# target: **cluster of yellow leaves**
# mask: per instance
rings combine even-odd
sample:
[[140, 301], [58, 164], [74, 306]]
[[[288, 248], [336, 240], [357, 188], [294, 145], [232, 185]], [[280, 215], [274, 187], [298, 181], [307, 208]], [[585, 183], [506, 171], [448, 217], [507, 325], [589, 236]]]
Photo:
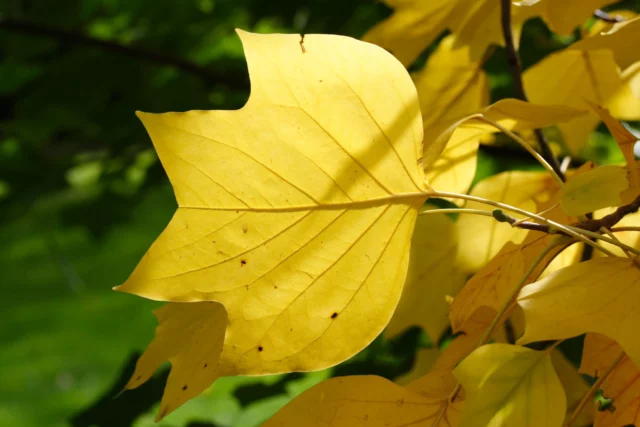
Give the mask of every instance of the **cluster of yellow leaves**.
[[[530, 221], [522, 212], [532, 212], [561, 225], [577, 223], [585, 213], [629, 203], [638, 195], [638, 176], [632, 150], [635, 139], [616, 119], [640, 119], [639, 56], [630, 41], [640, 30], [640, 19], [631, 19], [548, 57], [525, 72], [524, 83], [533, 103], [505, 99], [489, 106], [488, 78], [482, 69], [488, 45], [501, 42], [498, 3], [486, 0], [388, 0], [396, 12], [364, 38], [388, 48], [401, 62], [377, 46], [338, 36], [257, 35], [241, 32], [252, 84], [251, 98], [241, 110], [155, 114], [139, 113], [173, 185], [179, 207], [172, 220], [119, 290], [170, 303], [156, 312], [159, 324], [155, 337], [139, 361], [126, 389], [138, 387], [167, 359], [172, 365], [158, 420], [207, 388], [220, 376], [265, 374], [322, 369], [342, 362], [367, 346], [386, 327], [386, 336], [396, 336], [414, 324], [422, 327], [435, 344], [449, 325], [458, 336], [446, 348], [421, 351], [414, 371], [397, 383], [373, 376], [334, 378], [306, 391], [275, 415], [266, 425], [472, 426], [561, 425], [588, 389], [573, 367], [556, 349], [538, 351], [513, 344], [492, 329], [508, 320], [513, 323], [518, 344], [561, 339], [596, 331], [616, 340], [628, 356], [603, 384], [604, 391], [625, 404], [624, 417], [595, 416], [599, 426], [628, 421], [638, 387], [619, 384], [640, 362], [640, 347], [629, 324], [640, 324], [638, 280], [640, 271], [626, 253], [579, 263], [583, 245], [571, 242], [553, 247], [530, 271], [531, 264], [557, 237], [539, 231], [519, 229], [489, 217], [461, 214], [455, 221], [443, 213], [422, 212], [435, 208], [424, 201], [444, 191], [467, 194], [474, 178], [479, 144], [497, 130], [488, 123], [494, 122], [508, 131], [525, 131], [558, 124], [568, 153], [579, 153], [592, 130], [602, 119], [618, 142], [629, 167], [587, 165], [571, 173], [562, 189], [547, 173], [510, 171], [484, 179], [469, 194], [520, 209], [513, 220]], [[566, 35], [608, 1], [539, 0], [523, 2], [512, 9], [515, 32], [529, 17], [541, 16], [553, 30]], [[451, 30], [421, 70], [410, 76], [405, 69], [445, 29]], [[611, 357], [586, 348], [581, 371], [597, 377]], [[450, 199], [465, 209], [486, 209], [484, 202]], [[639, 247], [636, 235], [620, 233], [620, 239], [632, 247]], [[586, 410], [574, 425], [588, 425], [593, 411]], [[512, 295], [518, 282], [525, 286], [515, 301]], [[629, 225], [638, 224], [637, 217], [628, 216]], [[491, 336], [497, 343], [484, 345]]]

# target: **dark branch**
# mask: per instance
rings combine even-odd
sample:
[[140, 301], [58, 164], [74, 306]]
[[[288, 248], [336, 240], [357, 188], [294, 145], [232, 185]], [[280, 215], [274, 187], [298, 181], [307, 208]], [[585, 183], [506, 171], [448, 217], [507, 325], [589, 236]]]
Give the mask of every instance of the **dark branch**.
[[[637, 212], [640, 208], [640, 195], [634, 201], [627, 205], [621, 206], [614, 212], [598, 220], [591, 219], [571, 225], [574, 227], [593, 232], [597, 232], [603, 228], [611, 229], [627, 215]], [[538, 231], [550, 234], [557, 234], [568, 235], [561, 230], [556, 229], [547, 225], [528, 221], [519, 222], [517, 219], [507, 214], [498, 208], [493, 211], [493, 216], [497, 221], [507, 223], [515, 227], [530, 230]]]
[[[507, 59], [513, 80], [517, 98], [523, 101], [528, 101], [523, 85], [522, 78], [522, 69], [519, 57], [515, 48], [511, 23], [511, 0], [501, 0], [501, 22], [505, 45]], [[565, 179], [564, 175], [556, 158], [553, 153], [547, 140], [541, 129], [536, 129], [534, 132], [539, 144], [541, 153], [561, 179]]]
[[594, 16], [595, 17], [605, 22], [612, 23], [616, 23], [623, 22], [627, 19], [619, 15], [612, 15], [600, 9], [596, 9], [593, 14]]
[[201, 77], [209, 82], [224, 85], [234, 89], [243, 90], [248, 90], [248, 80], [241, 77], [236, 73], [222, 73], [193, 63], [183, 59], [174, 57], [157, 52], [104, 40], [96, 39], [82, 34], [30, 22], [8, 19], [0, 19], [0, 30], [9, 31], [34, 36], [52, 38], [73, 45], [79, 45], [98, 49], [161, 65], [174, 67], [182, 71]]

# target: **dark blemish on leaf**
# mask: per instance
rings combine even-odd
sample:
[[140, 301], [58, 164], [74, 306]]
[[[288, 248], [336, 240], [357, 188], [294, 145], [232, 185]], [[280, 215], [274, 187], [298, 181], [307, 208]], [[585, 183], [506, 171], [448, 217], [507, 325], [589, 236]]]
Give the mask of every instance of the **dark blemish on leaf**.
[[404, 399], [399, 399], [396, 401], [396, 405], [399, 407], [403, 406], [405, 402]]
[[243, 266], [247, 264], [247, 261], [243, 259], [240, 261], [241, 266]]
[[307, 52], [306, 51], [304, 44], [304, 34], [299, 35], [301, 36], [299, 44], [300, 44], [301, 50], [303, 54]]
[[331, 315], [332, 320], [333, 319], [337, 318], [338, 314], [339, 313], [335, 312]]
[[208, 363], [205, 363], [203, 368], [207, 368], [208, 367]]
[[188, 387], [186, 386], [188, 385], [184, 385], [182, 388], [183, 391], [186, 391]]
[[279, 288], [275, 285], [274, 284], [274, 289], [278, 289]]
[[293, 328], [292, 329], [291, 327], [290, 332], [293, 332]]
[[322, 81], [324, 80], [319, 80], [320, 83], [324, 82]]
[[258, 351], [261, 352], [263, 351], [263, 347], [262, 346], [258, 346]]
[[363, 417], [363, 421], [366, 421], [364, 422], [368, 421], [369, 417], [368, 418], [368, 414], [365, 414]]
[[234, 211], [236, 212], [237, 215], [239, 212], [239, 210]]
[[141, 379], [141, 375], [139, 375], [136, 379], [136, 381], [139, 381]]
[[247, 234], [246, 233], [248, 232], [248, 226], [247, 224], [243, 224], [242, 229], [243, 233]]
[[245, 285], [246, 290], [248, 291], [249, 290], [249, 286], [247, 285]]

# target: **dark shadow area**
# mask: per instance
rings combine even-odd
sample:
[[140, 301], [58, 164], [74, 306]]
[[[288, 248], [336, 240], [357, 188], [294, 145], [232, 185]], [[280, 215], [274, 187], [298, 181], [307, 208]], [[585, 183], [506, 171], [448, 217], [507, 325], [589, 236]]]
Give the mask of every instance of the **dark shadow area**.
[[[168, 373], [168, 369], [163, 370], [141, 386], [133, 390], [129, 390], [118, 396], [135, 370], [135, 364], [141, 354], [133, 353], [122, 367], [118, 377], [109, 390], [101, 396], [87, 408], [73, 415], [70, 422], [73, 427], [123, 427], [130, 426], [139, 416], [148, 412], [156, 402], [161, 399]], [[213, 424], [196, 423], [192, 426], [213, 426]]]

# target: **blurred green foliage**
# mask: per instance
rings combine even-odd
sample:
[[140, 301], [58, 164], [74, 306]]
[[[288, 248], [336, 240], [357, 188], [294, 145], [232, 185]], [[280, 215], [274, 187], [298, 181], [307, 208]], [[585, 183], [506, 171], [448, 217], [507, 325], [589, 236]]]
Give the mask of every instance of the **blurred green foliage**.
[[[249, 83], [241, 45], [233, 28], [262, 32], [333, 33], [359, 37], [390, 10], [374, 0], [270, 0], [3, 0], [0, 7], [0, 426], [151, 426], [164, 382], [162, 375], [141, 388], [114, 400], [136, 356], [150, 341], [156, 323], [150, 311], [160, 304], [129, 295], [117, 294], [110, 289], [123, 281], [169, 219], [176, 207], [171, 188], [134, 110], [155, 112], [239, 108], [248, 98]], [[160, 426], [250, 426], [259, 424], [295, 395], [332, 374], [376, 374], [394, 378], [411, 368], [415, 349], [426, 344], [419, 330], [412, 330], [393, 343], [379, 337], [366, 351], [332, 370], [316, 373], [247, 378], [223, 378], [213, 388], [161, 422]], [[523, 63], [530, 66], [547, 53], [561, 48], [571, 41], [554, 39], [539, 20], [526, 25], [523, 42]], [[534, 163], [519, 150], [496, 148], [482, 151], [477, 180], [507, 168], [530, 169]], [[494, 100], [511, 95], [511, 82], [502, 50], [497, 49], [485, 67], [490, 73]], [[603, 133], [595, 135], [594, 156], [607, 159], [610, 138]]]

